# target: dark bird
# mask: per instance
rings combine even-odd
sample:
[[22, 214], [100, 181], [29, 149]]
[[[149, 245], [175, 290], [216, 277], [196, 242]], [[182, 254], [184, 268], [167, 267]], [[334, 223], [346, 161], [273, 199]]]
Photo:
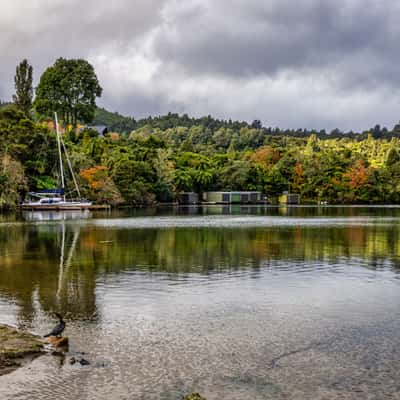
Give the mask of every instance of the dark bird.
[[64, 330], [66, 325], [64, 321], [63, 320], [61, 315], [57, 313], [55, 313], [55, 314], [59, 320], [59, 322], [48, 335], [44, 335], [45, 338], [51, 336], [61, 336], [61, 335]]

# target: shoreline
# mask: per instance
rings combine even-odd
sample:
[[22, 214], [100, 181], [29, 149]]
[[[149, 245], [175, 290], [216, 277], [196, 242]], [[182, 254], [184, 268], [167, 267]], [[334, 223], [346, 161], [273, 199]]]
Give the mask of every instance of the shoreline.
[[43, 341], [41, 337], [24, 331], [18, 330], [17, 328], [4, 324], [0, 324], [0, 376], [10, 373], [23, 366], [44, 353]]

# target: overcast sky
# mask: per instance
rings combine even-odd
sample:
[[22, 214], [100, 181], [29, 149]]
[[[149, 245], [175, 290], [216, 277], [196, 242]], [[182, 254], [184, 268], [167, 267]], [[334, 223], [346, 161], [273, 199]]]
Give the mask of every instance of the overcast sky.
[[248, 120], [261, 119], [264, 125], [286, 128], [303, 128], [361, 130], [379, 124], [391, 128], [400, 118], [400, 2], [394, 0], [114, 0], [0, 0], [0, 99], [7, 100], [12, 97], [15, 66], [25, 57], [33, 65], [36, 84], [41, 73], [59, 57], [88, 59], [94, 66], [103, 89], [103, 95], [99, 104], [113, 111], [137, 117], [163, 114], [169, 111], [199, 116], [210, 114], [216, 117]]

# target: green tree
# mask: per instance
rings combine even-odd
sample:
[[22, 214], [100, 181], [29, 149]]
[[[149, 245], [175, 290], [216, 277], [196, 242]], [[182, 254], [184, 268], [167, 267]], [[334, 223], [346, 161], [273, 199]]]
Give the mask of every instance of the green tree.
[[219, 170], [218, 177], [217, 186], [222, 190], [248, 190], [247, 183], [248, 179], [251, 165], [248, 161], [240, 160], [236, 160], [228, 163]]
[[155, 196], [152, 183], [156, 181], [156, 175], [148, 162], [134, 160], [125, 155], [120, 158], [113, 166], [112, 171], [112, 177], [116, 185], [125, 201], [130, 204], [152, 204], [155, 200]]
[[28, 116], [29, 116], [32, 107], [33, 91], [32, 81], [33, 69], [32, 67], [25, 58], [16, 68], [16, 73], [14, 79], [16, 93], [13, 96], [13, 100], [16, 106]]
[[188, 169], [176, 169], [174, 172], [175, 183], [177, 187], [178, 190], [185, 191], [192, 191], [193, 189], [193, 177], [192, 175]]
[[38, 86], [36, 90], [36, 97], [34, 103], [35, 108], [40, 113], [51, 118], [55, 110], [66, 124], [76, 125], [78, 121], [87, 123], [93, 121], [96, 108], [96, 97], [100, 97], [102, 93], [102, 89], [99, 84], [94, 68], [90, 63], [82, 59], [69, 59], [59, 58], [54, 65], [48, 68], [42, 75]]
[[8, 154], [0, 155], [0, 209], [5, 208], [9, 208], [17, 205], [21, 199], [20, 194], [27, 191], [27, 181], [22, 164], [18, 161], [11, 158]]
[[400, 157], [397, 151], [394, 147], [391, 147], [388, 153], [386, 161], [386, 165], [390, 167], [400, 161]]
[[174, 163], [170, 159], [171, 154], [171, 150], [166, 150], [160, 148], [156, 150], [156, 156], [153, 162], [154, 168], [157, 175], [157, 179], [154, 186], [154, 190], [158, 200], [163, 201], [172, 201], [174, 197], [174, 193], [175, 189], [174, 184], [174, 175], [175, 169]]
[[14, 105], [0, 109], [0, 154], [6, 154], [10, 156], [12, 160], [20, 162], [23, 167], [31, 189], [39, 188], [43, 188], [43, 182], [49, 179], [47, 176], [51, 176], [57, 159], [55, 136], [46, 127], [39, 124], [35, 124], [32, 120], [28, 119], [25, 114]]

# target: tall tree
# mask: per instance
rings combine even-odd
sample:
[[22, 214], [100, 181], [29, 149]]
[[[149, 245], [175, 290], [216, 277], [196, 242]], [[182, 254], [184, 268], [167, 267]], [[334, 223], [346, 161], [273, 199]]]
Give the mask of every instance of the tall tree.
[[29, 115], [32, 107], [33, 91], [32, 81], [33, 69], [32, 67], [25, 58], [16, 68], [16, 73], [14, 78], [16, 94], [13, 96], [13, 100], [16, 106], [21, 110], [27, 115]]
[[88, 61], [81, 59], [69, 59], [59, 58], [52, 67], [49, 67], [42, 75], [38, 86], [36, 90], [36, 97], [34, 103], [36, 109], [39, 113], [51, 117], [55, 110], [66, 124], [76, 125], [78, 121], [87, 123], [92, 121], [95, 115], [96, 103], [96, 97], [100, 97], [102, 93], [102, 89], [99, 84], [94, 68]]

